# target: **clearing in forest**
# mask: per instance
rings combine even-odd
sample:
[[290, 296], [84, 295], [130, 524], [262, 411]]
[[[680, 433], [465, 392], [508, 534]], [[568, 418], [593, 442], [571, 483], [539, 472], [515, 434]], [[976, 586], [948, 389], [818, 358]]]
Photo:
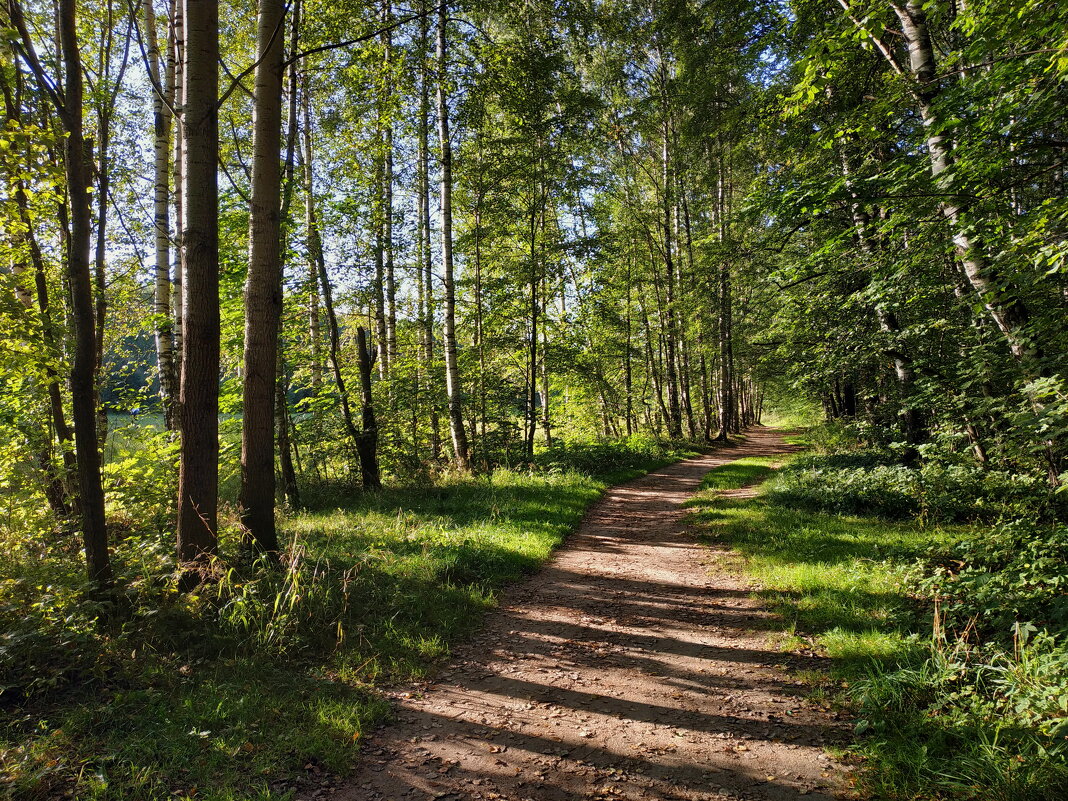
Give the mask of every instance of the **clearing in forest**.
[[813, 668], [816, 659], [783, 654], [769, 643], [769, 633], [777, 629], [775, 618], [752, 599], [747, 581], [709, 565], [715, 554], [698, 544], [684, 517], [683, 503], [697, 490], [706, 471], [738, 458], [776, 455], [790, 450], [777, 432], [758, 429], [741, 445], [681, 462], [610, 490], [548, 565], [531, 580], [507, 594], [478, 636], [456, 651], [453, 663], [432, 683], [396, 692], [397, 720], [368, 739], [360, 770], [333, 797], [363, 801], [405, 799], [496, 799], [542, 801], [573, 799], [805, 799], [836, 797], [847, 786], [846, 769], [827, 758], [822, 747], [848, 738], [842, 721], [806, 700], [796, 671]]

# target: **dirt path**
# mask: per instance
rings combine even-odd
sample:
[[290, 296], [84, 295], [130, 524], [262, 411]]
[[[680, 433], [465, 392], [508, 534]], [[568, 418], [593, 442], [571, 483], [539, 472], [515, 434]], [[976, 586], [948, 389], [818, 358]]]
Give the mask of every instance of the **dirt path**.
[[846, 786], [844, 769], [825, 758], [821, 745], [844, 738], [841, 723], [801, 699], [802, 689], [790, 674], [798, 668], [812, 669], [814, 660], [780, 653], [766, 642], [775, 620], [753, 600], [743, 579], [708, 570], [715, 553], [698, 545], [683, 520], [682, 503], [696, 490], [705, 471], [740, 457], [788, 452], [778, 433], [758, 429], [742, 445], [681, 462], [609, 491], [550, 563], [529, 581], [507, 594], [474, 641], [456, 650], [454, 662], [428, 687], [396, 694], [397, 721], [377, 732], [366, 745], [359, 772], [329, 797], [365, 801], [416, 799], [542, 801], [581, 799], [828, 799]]

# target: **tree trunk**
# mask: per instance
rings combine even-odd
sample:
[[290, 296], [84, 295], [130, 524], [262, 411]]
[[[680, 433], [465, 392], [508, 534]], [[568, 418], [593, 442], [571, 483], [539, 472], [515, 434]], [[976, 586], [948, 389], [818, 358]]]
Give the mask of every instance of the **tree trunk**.
[[313, 395], [317, 397], [322, 384], [323, 369], [320, 300], [320, 262], [322, 258], [322, 249], [315, 210], [313, 184], [313, 144], [310, 103], [311, 85], [305, 73], [301, 100], [303, 124], [303, 153], [305, 212], [305, 226], [307, 235], [308, 259], [307, 275], [308, 293], [308, 330], [311, 354], [311, 379]]
[[279, 460], [284, 495], [290, 507], [297, 510], [301, 504], [299, 490], [291, 449], [292, 445], [290, 420], [287, 399], [287, 386], [284, 363], [281, 357], [277, 360], [277, 374], [275, 384], [275, 407]]
[[538, 188], [536, 182], [531, 188], [531, 203], [529, 217], [529, 305], [530, 335], [528, 345], [527, 386], [527, 415], [525, 441], [525, 452], [527, 460], [532, 460], [534, 455], [534, 442], [537, 425], [537, 403], [538, 399], [537, 384], [538, 326], [538, 265], [536, 241], [537, 228]]
[[202, 578], [218, 548], [217, 527], [218, 483], [218, 412], [220, 341], [218, 207], [217, 167], [218, 161], [218, 0], [184, 0], [185, 50], [184, 137], [184, 230], [182, 236], [184, 315], [180, 393], [182, 444], [179, 474], [178, 561], [186, 572], [185, 587]]
[[440, 425], [435, 380], [433, 329], [434, 316], [431, 242], [429, 150], [430, 122], [429, 74], [428, 63], [430, 52], [428, 6], [427, 0], [420, 0], [420, 81], [418, 135], [419, 256], [418, 261], [424, 294], [420, 321], [424, 367], [424, 391], [428, 402], [430, 417], [430, 437], [431, 455], [434, 460], [440, 459], [441, 453]]
[[483, 184], [481, 137], [479, 137], [479, 168], [476, 175], [476, 195], [474, 214], [474, 300], [475, 322], [475, 346], [479, 360], [478, 381], [478, 419], [480, 423], [480, 442], [484, 448], [488, 425], [487, 412], [487, 394], [486, 387], [487, 365], [484, 332], [483, 290], [482, 269], [482, 207], [485, 197], [485, 188]]
[[380, 357], [387, 366], [387, 373], [392, 370], [397, 352], [396, 286], [394, 257], [395, 251], [393, 225], [394, 139], [392, 119], [393, 53], [392, 34], [389, 28], [393, 21], [391, 0], [383, 0], [382, 41], [384, 52], [385, 85], [384, 156], [383, 187], [383, 226], [385, 261], [384, 289], [386, 310], [384, 347]]
[[83, 536], [89, 579], [98, 589], [109, 585], [113, 577], [108, 547], [101, 470], [101, 461], [96, 428], [97, 393], [94, 380], [97, 355], [97, 334], [94, 324], [92, 277], [90, 269], [91, 217], [89, 190], [89, 169], [83, 123], [83, 76], [77, 32], [76, 0], [59, 0], [58, 22], [66, 80], [61, 114], [67, 133], [65, 166], [70, 207], [70, 231], [68, 270], [75, 341], [70, 378], [78, 469]]
[[356, 442], [361, 468], [362, 483], [365, 490], [377, 490], [381, 488], [381, 482], [377, 456], [378, 430], [373, 405], [372, 382], [372, 373], [374, 357], [368, 346], [366, 329], [360, 326], [357, 331], [358, 362], [361, 386], [361, 430]]
[[270, 555], [278, 551], [275, 521], [275, 385], [278, 368], [278, 334], [281, 305], [281, 249], [280, 234], [281, 182], [280, 167], [284, 41], [283, 31], [285, 8], [283, 0], [259, 0], [257, 45], [258, 63], [255, 72], [251, 198], [249, 214], [249, 265], [244, 294], [245, 307], [241, 485], [239, 501], [242, 524], [247, 543]]
[[628, 437], [632, 436], [635, 430], [633, 410], [633, 386], [632, 363], [633, 350], [632, 341], [632, 314], [631, 291], [632, 257], [628, 256], [627, 264], [625, 313], [624, 318], [625, 330], [625, 344], [623, 361], [624, 375], [626, 429]]
[[[721, 256], [718, 268], [718, 344], [720, 368], [718, 405], [720, 413], [720, 422], [717, 440], [727, 442], [729, 433], [734, 430], [733, 365], [731, 336], [732, 322], [732, 295], [730, 265], [725, 256]], [[725, 169], [722, 154], [719, 161], [719, 172], [716, 204], [719, 241], [724, 244], [727, 239], [726, 200], [727, 189]]]
[[639, 287], [639, 301], [641, 309], [645, 342], [645, 348], [647, 355], [647, 373], [652, 386], [659, 413], [657, 417], [656, 434], [660, 435], [660, 422], [667, 419], [667, 414], [659, 371], [657, 365], [657, 351], [653, 341], [648, 311], [640, 293]]
[[184, 130], [185, 108], [185, 63], [184, 0], [172, 0], [173, 6], [171, 45], [169, 56], [174, 70], [174, 116], [173, 200], [174, 210], [175, 250], [171, 294], [173, 305], [173, 348], [175, 400], [175, 426], [180, 428], [180, 393], [184, 332], [184, 259], [183, 236], [185, 228], [184, 180], [185, 160]]
[[462, 470], [468, 470], [470, 461], [462, 410], [462, 390], [458, 361], [455, 316], [456, 312], [452, 231], [452, 153], [449, 129], [449, 112], [446, 85], [448, 73], [447, 38], [448, 2], [439, 5], [437, 40], [438, 83], [437, 91], [439, 139], [441, 154], [441, 215], [443, 272], [445, 299], [444, 336], [446, 379], [450, 427], [456, 466]]
[[96, 234], [93, 276], [95, 293], [94, 302], [95, 342], [94, 373], [94, 386], [96, 394], [97, 438], [102, 451], [106, 444], [109, 422], [106, 409], [101, 402], [100, 385], [104, 364], [105, 323], [107, 312], [106, 256], [107, 250], [106, 234], [108, 219], [108, 198], [110, 183], [109, 147], [110, 139], [110, 115], [105, 109], [106, 100], [102, 100], [98, 115], [98, 135], [99, 141], [97, 170], [97, 183], [95, 197], [97, 205]]
[[[682, 422], [679, 395], [678, 375], [676, 368], [676, 334], [674, 292], [675, 280], [672, 238], [670, 231], [670, 202], [665, 188], [663, 232], [665, 275], [664, 308], [665, 323], [664, 328], [664, 364], [667, 393], [668, 417], [667, 422], [669, 438], [682, 439]], [[665, 180], [667, 171], [666, 163], [667, 151], [665, 142], [664, 156], [665, 160]]]
[[542, 311], [543, 315], [542, 338], [541, 379], [542, 387], [541, 394], [542, 416], [541, 421], [547, 447], [552, 447], [553, 443], [551, 426], [550, 407], [550, 384], [548, 360], [548, 331], [547, 320], [548, 288], [543, 286], [543, 304]]
[[361, 443], [361, 430], [356, 427], [340, 363], [340, 329], [333, 301], [332, 286], [328, 275], [315, 213], [312, 190], [313, 176], [312, 150], [308, 120], [306, 115], [305, 136], [305, 188], [307, 200], [306, 210], [308, 226], [308, 250], [317, 270], [328, 334], [328, 357], [338, 392], [345, 429], [357, 450], [358, 455], [362, 460]]
[[[385, 161], [381, 151], [384, 151], [384, 136], [382, 131], [383, 115], [379, 104], [377, 148], [380, 152], [376, 158], [374, 185], [375, 198], [372, 216], [373, 220], [375, 242], [374, 257], [374, 280], [373, 284], [376, 336], [379, 344], [384, 345], [387, 339], [386, 309], [385, 302], [385, 270], [384, 203]], [[388, 356], [384, 352], [378, 362], [380, 379], [388, 378], [389, 370]]]
[[709, 378], [705, 353], [702, 348], [700, 359], [701, 382], [702, 396], [702, 439], [707, 442], [712, 440], [713, 434], [714, 414], [712, 394]]
[[[300, 497], [293, 455], [296, 450], [296, 442], [292, 435], [293, 428], [288, 406], [288, 384], [286, 373], [284, 341], [279, 324], [277, 343], [277, 368], [275, 384], [275, 426], [280, 470], [284, 495], [291, 508], [300, 508]], [[289, 235], [291, 228], [291, 207], [296, 184], [295, 175], [296, 152], [299, 135], [298, 112], [298, 95], [299, 83], [298, 62], [293, 60], [288, 69], [288, 113], [282, 196], [279, 216], [280, 222], [280, 276], [284, 275], [285, 265], [285, 255], [288, 251]], [[290, 54], [296, 53], [298, 48], [302, 6], [301, 0], [294, 0], [291, 6], [290, 19]], [[280, 313], [284, 313], [284, 292], [280, 297], [281, 304]], [[299, 467], [299, 453], [296, 461]]]
[[97, 68], [97, 80], [104, 89], [103, 96], [96, 101], [97, 121], [98, 159], [95, 172], [97, 179], [95, 198], [97, 206], [96, 241], [94, 264], [96, 344], [95, 384], [97, 395], [97, 434], [102, 450], [106, 443], [109, 422], [106, 409], [100, 401], [100, 378], [103, 372], [105, 329], [107, 306], [106, 262], [107, 258], [107, 232], [111, 175], [110, 160], [110, 145], [111, 125], [117, 98], [128, 62], [131, 37], [125, 37], [122, 59], [118, 74], [113, 81], [111, 73], [114, 24], [114, 0], [109, 0], [104, 10], [104, 24]]
[[153, 87], [154, 153], [154, 215], [155, 273], [153, 301], [155, 340], [160, 387], [160, 397], [166, 428], [172, 430], [176, 428], [175, 411], [176, 393], [173, 329], [171, 321], [171, 260], [170, 193], [172, 106], [174, 102], [174, 60], [168, 56], [161, 81], [160, 58], [156, 20], [152, 0], [144, 0], [143, 11], [148, 49], [147, 64], [150, 81]]
[[[675, 211], [676, 241], [680, 240], [678, 229], [681, 222], [685, 239], [686, 273], [679, 269], [681, 293], [685, 299], [689, 296], [689, 288], [696, 277], [693, 249], [692, 232], [686, 190], [680, 175]], [[688, 435], [693, 442], [699, 439], [691, 394], [691, 372], [689, 339], [687, 335], [685, 321], [678, 323], [680, 363], [679, 362], [680, 394]], [[689, 308], [688, 302], [683, 308]]]
[[944, 84], [937, 74], [936, 54], [929, 30], [924, 5], [917, 0], [910, 0], [903, 5], [891, 4], [901, 24], [909, 55], [909, 68], [914, 81], [913, 93], [925, 128], [931, 174], [937, 190], [951, 198], [941, 203], [942, 213], [950, 223], [955, 247], [967, 277], [993, 320], [1006, 338], [1013, 356], [1035, 375], [1043, 374], [1042, 349], [1028, 330], [1030, 318], [1029, 310], [1014, 287], [990, 260], [985, 244], [967, 218], [971, 210], [968, 201], [955, 193], [953, 141], [954, 123], [946, 121], [936, 105]]

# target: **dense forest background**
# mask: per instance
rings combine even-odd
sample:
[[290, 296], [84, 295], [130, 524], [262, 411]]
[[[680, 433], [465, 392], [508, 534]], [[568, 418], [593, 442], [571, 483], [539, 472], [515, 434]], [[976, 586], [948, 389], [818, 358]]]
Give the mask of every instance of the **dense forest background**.
[[[208, 2], [4, 0], [0, 49], [4, 121], [0, 136], [0, 532], [9, 634], [4, 680], [23, 701], [96, 668], [130, 619], [168, 608], [168, 652], [180, 627], [247, 626], [221, 597], [269, 605], [288, 581], [268, 565], [296, 564], [303, 514], [351, 502], [391, 508], [370, 493], [425, 491], [576, 470], [607, 479], [771, 419], [791, 424], [829, 422], [820, 441], [854, 459], [795, 471], [791, 503], [983, 525], [969, 552], [937, 558], [999, 572], [1022, 550], [1034, 556], [990, 607], [960, 607], [963, 642], [996, 606], [989, 635], [1010, 653], [1024, 624], [1053, 638], [1066, 625], [1063, 508], [1068, 430], [1068, 117], [1068, 10], [1056, 0], [546, 2]], [[49, 624], [83, 644], [68, 664], [52, 665]], [[178, 597], [222, 585], [210, 611]], [[342, 630], [334, 587], [318, 625]], [[1041, 711], [1043, 748], [1065, 733]]]

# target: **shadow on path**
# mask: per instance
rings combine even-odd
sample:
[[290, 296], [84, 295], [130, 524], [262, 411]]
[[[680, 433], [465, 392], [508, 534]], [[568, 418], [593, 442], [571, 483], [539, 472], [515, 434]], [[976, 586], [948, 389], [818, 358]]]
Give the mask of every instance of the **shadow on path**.
[[802, 699], [802, 685], [790, 676], [797, 670], [821, 666], [819, 660], [780, 653], [766, 642], [777, 622], [753, 600], [743, 579], [707, 573], [712, 553], [697, 544], [681, 508], [708, 470], [738, 458], [782, 454], [791, 450], [776, 432], [758, 428], [741, 445], [681, 462], [607, 492], [551, 562], [532, 579], [510, 591], [477, 637], [456, 651], [455, 658], [433, 684], [394, 694], [398, 719], [369, 739], [358, 771], [332, 798], [366, 801], [413, 799], [548, 801], [571, 799], [766, 799], [771, 800], [839, 798], [847, 785], [846, 770], [823, 755], [823, 745], [847, 738], [842, 723]]

